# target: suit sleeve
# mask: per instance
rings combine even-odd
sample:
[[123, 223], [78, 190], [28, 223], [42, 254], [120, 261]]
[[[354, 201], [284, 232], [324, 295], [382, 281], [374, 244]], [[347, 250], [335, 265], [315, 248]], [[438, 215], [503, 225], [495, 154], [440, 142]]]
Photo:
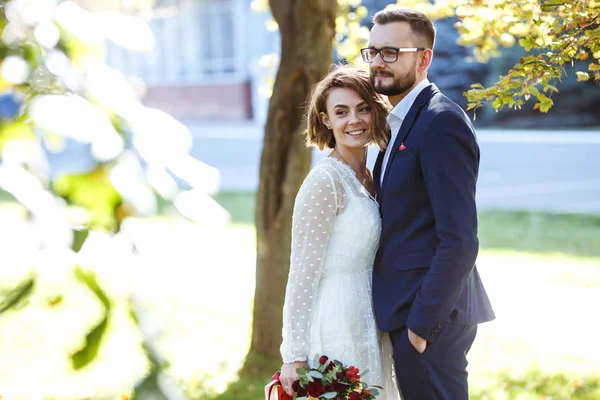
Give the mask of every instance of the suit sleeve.
[[433, 210], [439, 244], [428, 271], [417, 294], [408, 316], [407, 325], [413, 332], [433, 343], [441, 331], [444, 323], [450, 315], [475, 265], [479, 247], [477, 235], [477, 215], [475, 195], [479, 163], [479, 149], [474, 132], [466, 115], [455, 112], [446, 111], [436, 116], [426, 133], [421, 153], [421, 166], [425, 184]]

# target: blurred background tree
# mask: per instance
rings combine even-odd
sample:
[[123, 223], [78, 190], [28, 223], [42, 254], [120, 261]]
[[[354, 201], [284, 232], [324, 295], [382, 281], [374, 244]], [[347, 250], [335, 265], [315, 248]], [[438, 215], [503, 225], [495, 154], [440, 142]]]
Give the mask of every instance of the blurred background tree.
[[[334, 48], [338, 58], [357, 59], [360, 50], [367, 43], [369, 31], [359, 23], [367, 14], [367, 8], [360, 6], [360, 0], [346, 0], [322, 2], [302, 1], [289, 3], [274, 0], [269, 3], [274, 20], [271, 24], [278, 27], [281, 35], [281, 58], [270, 101], [261, 160], [260, 177], [257, 201], [257, 264], [252, 343], [251, 351], [278, 360], [282, 320], [281, 312], [289, 265], [291, 234], [291, 219], [295, 196], [307, 173], [311, 162], [311, 151], [306, 148], [303, 133], [305, 129], [304, 107], [312, 86], [326, 74], [331, 64]], [[254, 10], [263, 10], [268, 6], [267, 1], [253, 3]]]

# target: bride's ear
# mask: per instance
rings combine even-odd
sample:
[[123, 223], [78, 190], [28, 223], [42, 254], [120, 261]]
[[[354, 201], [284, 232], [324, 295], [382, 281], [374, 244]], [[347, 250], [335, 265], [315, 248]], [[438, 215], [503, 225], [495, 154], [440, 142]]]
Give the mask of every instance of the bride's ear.
[[331, 126], [328, 115], [324, 112], [320, 112], [320, 116], [322, 123], [328, 128], [326, 129], [331, 129]]

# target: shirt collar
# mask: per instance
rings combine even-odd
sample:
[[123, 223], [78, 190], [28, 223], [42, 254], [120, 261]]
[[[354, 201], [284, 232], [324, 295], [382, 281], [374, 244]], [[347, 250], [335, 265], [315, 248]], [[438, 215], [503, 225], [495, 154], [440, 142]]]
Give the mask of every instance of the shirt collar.
[[426, 77], [424, 78], [393, 108], [388, 116], [388, 123], [394, 120], [404, 120], [409, 111], [420, 92], [425, 88], [431, 84]]

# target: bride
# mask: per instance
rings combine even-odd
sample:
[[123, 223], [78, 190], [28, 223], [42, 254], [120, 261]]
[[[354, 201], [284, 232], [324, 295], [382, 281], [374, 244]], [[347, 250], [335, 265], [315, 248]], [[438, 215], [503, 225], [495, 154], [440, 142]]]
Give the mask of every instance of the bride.
[[379, 385], [385, 387], [378, 399], [385, 400], [399, 399], [392, 371], [392, 349], [388, 338], [377, 330], [372, 304], [371, 285], [373, 262], [378, 248], [381, 224], [372, 175], [366, 165], [368, 144], [377, 144], [384, 150], [387, 140], [386, 116], [390, 105], [372, 87], [367, 72], [342, 65], [331, 72], [313, 88], [307, 115], [307, 145], [333, 149], [324, 161], [313, 168], [304, 181], [296, 198], [293, 216], [291, 262], [283, 312], [283, 341], [280, 349], [284, 363], [281, 369], [280, 381], [287, 393], [292, 394], [292, 384], [297, 378], [296, 369], [309, 366], [317, 353], [370, 372], [364, 379], [369, 385]]

